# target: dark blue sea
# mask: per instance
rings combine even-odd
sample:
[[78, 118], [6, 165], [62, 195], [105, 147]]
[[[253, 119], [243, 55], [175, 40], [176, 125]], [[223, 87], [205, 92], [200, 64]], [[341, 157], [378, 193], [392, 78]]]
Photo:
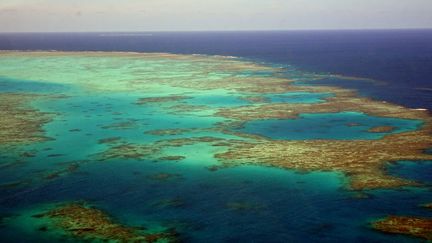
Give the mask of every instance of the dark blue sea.
[[302, 70], [312, 72], [337, 74], [377, 80], [379, 84], [372, 82], [344, 82], [328, 79], [319, 82], [358, 89], [366, 95], [414, 108], [432, 108], [432, 29], [426, 30], [375, 30], [287, 31], [235, 32], [161, 32], [117, 33], [8, 33], [0, 34], [0, 49], [13, 50], [52, 50], [75, 51], [125, 51], [148, 52], [164, 52], [188, 54], [209, 54], [235, 56], [281, 65], [289, 65]]

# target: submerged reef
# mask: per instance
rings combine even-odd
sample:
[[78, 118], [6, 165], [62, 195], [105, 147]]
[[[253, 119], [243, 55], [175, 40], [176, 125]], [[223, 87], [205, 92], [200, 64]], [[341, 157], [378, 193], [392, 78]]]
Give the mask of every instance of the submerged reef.
[[368, 132], [375, 133], [386, 133], [391, 132], [395, 130], [395, 127], [391, 126], [376, 126], [378, 127], [373, 127], [369, 129], [368, 128]]
[[186, 133], [192, 132], [197, 130], [199, 129], [187, 128], [179, 128], [175, 129], [165, 129], [151, 130], [144, 133], [147, 134], [158, 136], [167, 136], [180, 135]]
[[[70, 175], [70, 174], [74, 173], [79, 169], [81, 165], [89, 161], [81, 160], [83, 161], [69, 161], [56, 164], [61, 168], [54, 168], [46, 170], [33, 172], [30, 176], [24, 178], [9, 182], [0, 184], [0, 189], [9, 189], [16, 188], [31, 187], [42, 184], [49, 181]], [[20, 165], [21, 163], [21, 167], [25, 162], [21, 161], [16, 161], [18, 165], [14, 165], [9, 163], [3, 165], [0, 169], [4, 169], [7, 167], [14, 167]]]
[[432, 203], [426, 203], [428, 204], [423, 204], [422, 207], [424, 207], [424, 208], [432, 210]]
[[178, 161], [182, 160], [186, 158], [185, 156], [175, 155], [171, 156], [166, 156], [158, 158], [159, 161], [169, 160], [172, 161]]
[[150, 103], [163, 103], [167, 102], [180, 101], [185, 100], [190, 98], [192, 97], [176, 95], [172, 95], [170, 96], [152, 97], [141, 98], [136, 102], [138, 105], [142, 105]]
[[[310, 113], [335, 113], [349, 111], [355, 111], [364, 113], [369, 115], [385, 117], [411, 119], [430, 119], [428, 111], [411, 109], [389, 103], [381, 102], [369, 99], [352, 96], [337, 96], [335, 97], [328, 98], [327, 102], [321, 103], [296, 104], [290, 103], [278, 103], [264, 104], [252, 106], [233, 107], [227, 108], [221, 108], [217, 113], [217, 115], [232, 119], [243, 121], [247, 121], [261, 119], [282, 119], [297, 118], [299, 114]], [[340, 88], [334, 88], [336, 92]]]
[[[348, 187], [357, 190], [419, 185], [419, 183], [387, 174], [385, 168], [388, 163], [401, 160], [431, 160], [432, 156], [423, 152], [432, 146], [432, 118], [428, 111], [408, 108], [393, 104], [359, 96], [352, 90], [334, 87], [296, 84], [299, 73], [292, 76], [286, 74], [283, 69], [263, 65], [247, 60], [217, 56], [193, 55], [183, 55], [160, 53], [82, 52], [12, 52], [4, 51], [0, 59], [0, 64], [14, 63], [16, 59], [37, 60], [48, 64], [57, 72], [47, 72], [34, 67], [33, 62], [22, 62], [23, 68], [33, 72], [19, 72], [14, 69], [4, 69], [2, 74], [19, 79], [30, 79], [76, 86], [88, 92], [96, 94], [107, 92], [112, 96], [126, 91], [135, 100], [128, 104], [138, 105], [136, 112], [142, 109], [143, 113], [154, 114], [161, 111], [170, 115], [204, 117], [219, 119], [214, 125], [206, 130], [201, 128], [195, 129], [178, 127], [180, 123], [166, 129], [159, 127], [144, 134], [160, 136], [184, 135], [196, 132], [218, 133], [217, 137], [191, 137], [179, 139], [168, 139], [143, 143], [136, 141], [132, 142], [115, 138], [100, 139], [99, 143], [107, 145], [108, 149], [96, 155], [98, 160], [121, 159], [181, 159], [181, 157], [170, 157], [162, 153], [164, 148], [207, 142], [215, 146], [226, 147], [226, 151], [213, 154], [222, 164], [217, 168], [249, 164], [268, 166], [305, 171], [335, 171], [344, 173], [348, 179]], [[341, 112], [360, 112], [371, 116], [420, 120], [424, 123], [414, 131], [390, 134], [375, 140], [338, 140], [334, 139], [278, 140], [235, 130], [250, 121], [274, 119], [297, 119], [301, 114], [334, 113]], [[39, 139], [41, 124], [48, 121], [34, 110], [26, 111], [19, 108], [21, 104], [13, 95], [3, 95], [3, 99], [15, 99], [15, 103], [6, 101], [1, 103], [5, 107], [0, 112], [22, 112], [19, 116], [5, 114], [7, 118], [2, 120], [3, 133], [2, 140], [13, 141], [26, 141]], [[271, 95], [286, 95], [291, 92], [329, 94], [317, 103], [309, 103], [271, 102]], [[225, 97], [234, 96], [250, 102], [217, 107], [212, 107], [203, 102], [193, 103], [195, 96]], [[108, 130], [139, 129], [138, 119], [130, 118], [100, 127]], [[392, 133], [394, 128], [385, 124], [368, 130], [372, 133]], [[326, 78], [322, 75], [304, 74], [301, 81]], [[355, 121], [346, 126], [359, 126]], [[238, 139], [218, 138], [230, 136]], [[18, 119], [21, 115], [29, 118]], [[12, 127], [15, 122], [20, 125]]]
[[221, 138], [209, 137], [205, 136], [203, 137], [199, 137], [183, 138], [160, 140], [152, 143], [146, 144], [139, 144], [122, 142], [121, 144], [115, 145], [110, 147], [102, 153], [95, 155], [98, 160], [103, 161], [113, 159], [151, 159], [174, 160], [181, 160], [186, 157], [180, 155], [166, 156], [159, 157], [159, 156], [163, 149], [170, 147], [178, 147], [200, 143], [214, 143], [222, 141], [228, 141], [232, 144], [235, 143], [235, 140], [226, 140]]
[[[277, 75], [281, 69], [262, 65], [249, 61], [219, 56], [193, 55], [183, 55], [163, 53], [100, 52], [27, 52], [1, 51], [2, 58], [6, 63], [10, 60], [25, 58], [35, 59], [50, 64], [50, 68], [55, 69], [57, 72], [47, 72], [43, 69], [34, 69], [33, 63], [21, 63], [23, 69], [32, 69], [31, 77], [25, 72], [18, 72], [14, 70], [6, 70], [4, 74], [17, 78], [49, 81], [55, 83], [60, 82], [67, 84], [77, 85], [92, 91], [103, 91], [120, 92], [124, 91], [161, 92], [160, 86], [169, 87], [167, 86], [195, 90], [207, 90], [222, 89], [242, 92], [275, 93], [282, 93], [288, 90], [305, 91], [312, 89], [307, 87], [286, 86], [288, 82], [293, 82]], [[151, 97], [146, 97], [137, 102], [142, 104], [149, 103], [157, 103], [182, 100], [188, 98], [183, 92], [169, 94], [169, 96]], [[245, 75], [245, 73], [261, 72], [275, 73], [273, 76], [265, 76]], [[108, 75], [99, 75], [105, 71]], [[109, 77], [122, 77], [106, 79]], [[127, 71], [123, 68], [127, 66]]]
[[99, 144], [112, 144], [117, 142], [121, 140], [121, 137], [110, 137], [106, 138], [100, 139], [98, 141]]
[[102, 129], [106, 129], [119, 130], [133, 129], [137, 127], [136, 121], [134, 120], [130, 120], [128, 121], [120, 122], [107, 125], [103, 126], [101, 126]]
[[164, 173], [163, 172], [154, 174], [148, 176], [149, 179], [159, 181], [168, 181], [176, 179], [180, 179], [182, 178], [180, 174]]
[[[388, 164], [399, 161], [419, 161], [432, 160], [432, 154], [424, 152], [432, 147], [432, 116], [427, 110], [409, 108], [360, 96], [353, 90], [308, 84], [312, 80], [335, 77], [269, 66], [242, 59], [217, 56], [168, 54], [162, 53], [78, 52], [21, 52], [5, 51], [0, 53], [0, 74], [16, 83], [34, 82], [67, 86], [67, 102], [42, 102], [33, 108], [31, 101], [42, 99], [51, 99], [57, 91], [47, 88], [40, 93], [0, 93], [0, 147], [7, 146], [0, 168], [5, 174], [0, 186], [6, 196], [2, 201], [13, 209], [47, 200], [57, 201], [77, 197], [98, 201], [102, 198], [107, 208], [126, 207], [133, 220], [145, 212], [165, 221], [167, 217], [190, 221], [199, 226], [174, 226], [175, 231], [163, 223], [151, 228], [123, 225], [101, 210], [83, 203], [65, 203], [29, 213], [12, 228], [19, 224], [39, 230], [35, 234], [62, 235], [73, 240], [119, 242], [179, 242], [177, 230], [192, 238], [198, 235], [199, 241], [215, 236], [216, 241], [223, 235], [227, 241], [238, 241], [239, 237], [259, 237], [273, 231], [297, 237], [297, 227], [318, 219], [310, 229], [314, 236], [328, 233], [329, 239], [345, 239], [350, 232], [337, 232], [359, 224], [340, 221], [340, 214], [317, 218], [329, 208], [352, 206], [352, 201], [369, 197], [368, 204], [354, 201], [365, 213], [376, 212], [387, 205], [374, 205], [382, 199], [365, 190], [397, 188], [407, 186], [430, 186], [421, 182], [396, 176], [387, 171]], [[375, 229], [389, 233], [407, 234], [431, 241], [431, 219], [408, 216], [389, 216], [371, 224]], [[254, 165], [294, 170], [299, 173], [266, 174], [268, 170], [222, 170], [242, 165]], [[310, 178], [302, 173], [312, 171], [332, 171], [328, 187], [321, 189], [322, 176]], [[251, 217], [226, 219], [237, 214], [262, 214], [267, 217], [274, 209], [282, 211], [268, 222]], [[310, 199], [318, 214], [309, 215], [309, 209], [295, 203]], [[400, 199], [390, 196], [399, 192], [392, 191], [383, 198], [399, 204], [405, 196], [405, 190]], [[32, 142], [46, 141], [44, 131], [57, 140], [28, 146]], [[340, 184], [355, 192], [335, 192]], [[298, 211], [298, 222], [285, 215], [293, 215], [290, 210]], [[18, 153], [7, 153], [11, 147], [19, 149]], [[45, 109], [61, 117], [55, 120]], [[215, 204], [222, 213], [209, 210]], [[266, 126], [249, 126], [262, 121]], [[236, 222], [253, 222], [245, 227]], [[423, 211], [432, 208], [431, 204], [425, 204]], [[292, 198], [302, 192], [305, 198]], [[193, 227], [203, 231], [195, 235]], [[340, 174], [346, 175], [339, 185]], [[121, 178], [120, 184], [110, 180]], [[278, 195], [279, 188], [287, 195]], [[83, 185], [91, 188], [80, 191]], [[417, 192], [407, 190], [406, 195]], [[348, 134], [352, 131], [362, 136]], [[422, 199], [419, 203], [430, 202]]]
[[379, 220], [372, 223], [373, 228], [382, 232], [388, 233], [409, 235], [411, 236], [425, 239], [432, 242], [432, 219], [423, 218], [407, 216], [390, 216]]
[[19, 145], [48, 140], [48, 138], [44, 136], [42, 126], [51, 120], [51, 115], [37, 110], [31, 107], [29, 103], [34, 100], [42, 97], [41, 95], [16, 93], [0, 93], [0, 145]]
[[[49, 223], [55, 228], [65, 231], [68, 234], [81, 240], [94, 241], [134, 242], [178, 242], [177, 234], [173, 229], [162, 232], [151, 232], [141, 227], [136, 227], [126, 226], [116, 222], [104, 212], [100, 210], [81, 203], [67, 203], [69, 204], [60, 205], [44, 213], [33, 215], [34, 218], [49, 219]], [[50, 227], [44, 226], [44, 231], [48, 231]]]
[[239, 142], [235, 145], [232, 145], [227, 152], [214, 155], [226, 166], [234, 166], [240, 164], [253, 164], [308, 171], [316, 170], [339, 171], [345, 173], [349, 179], [349, 187], [355, 190], [385, 188], [419, 185], [416, 182], [392, 176], [386, 174], [385, 167], [388, 162], [402, 160], [428, 160], [432, 159], [432, 155], [423, 153], [423, 149], [431, 146], [432, 142], [429, 134], [423, 130], [417, 131], [390, 135], [378, 140], [357, 140], [353, 141], [335, 140], [316, 140], [282, 141], [263, 138], [257, 140], [253, 142]]
[[[416, 182], [388, 175], [385, 170], [386, 163], [401, 160], [431, 160], [432, 156], [424, 153], [424, 150], [432, 146], [432, 119], [428, 111], [420, 109], [411, 109], [396, 105], [356, 96], [355, 92], [340, 88], [332, 87], [314, 86], [315, 91], [335, 93], [334, 97], [327, 98], [326, 102], [306, 104], [276, 103], [267, 103], [250, 106], [232, 107], [219, 109], [217, 115], [234, 120], [225, 124], [220, 124], [220, 128], [227, 133], [255, 140], [248, 142], [241, 142], [230, 145], [227, 152], [214, 155], [226, 166], [233, 166], [243, 164], [253, 164], [305, 171], [318, 170], [343, 172], [349, 178], [349, 188], [356, 190], [398, 187], [420, 185]], [[423, 121], [423, 126], [416, 131], [388, 135], [380, 139], [374, 140], [334, 140], [330, 139], [304, 140], [276, 140], [266, 137], [230, 130], [233, 123], [237, 128], [249, 121], [272, 119], [296, 119], [300, 114], [309, 113], [334, 113], [356, 111], [375, 116], [393, 118], [415, 119]], [[394, 128], [390, 126], [374, 127], [368, 132], [391, 132]]]

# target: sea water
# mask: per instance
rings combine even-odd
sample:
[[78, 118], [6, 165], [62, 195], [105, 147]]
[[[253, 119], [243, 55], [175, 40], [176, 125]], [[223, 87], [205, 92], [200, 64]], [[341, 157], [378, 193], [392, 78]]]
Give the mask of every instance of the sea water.
[[[59, 202], [84, 200], [106, 211], [121, 223], [132, 225], [175, 227], [187, 242], [253, 242], [363, 241], [380, 242], [384, 241], [403, 242], [416, 241], [408, 237], [382, 234], [368, 228], [369, 221], [391, 214], [432, 217], [432, 213], [417, 206], [432, 201], [431, 187], [365, 191], [366, 196], [359, 199], [357, 193], [345, 190], [346, 176], [337, 172], [319, 172], [301, 173], [296, 171], [254, 166], [242, 166], [214, 171], [207, 168], [219, 164], [212, 154], [224, 151], [223, 147], [218, 148], [205, 143], [164, 149], [164, 155], [183, 155], [186, 159], [176, 162], [150, 159], [114, 159], [107, 161], [97, 161], [97, 155], [107, 149], [108, 145], [97, 143], [100, 139], [119, 136], [129, 142], [148, 144], [162, 138], [145, 132], [167, 128], [192, 128], [196, 131], [178, 135], [169, 135], [162, 139], [201, 136], [227, 137], [231, 135], [206, 130], [225, 119], [204, 114], [172, 113], [157, 105], [136, 106], [137, 99], [143, 97], [141, 93], [127, 92], [88, 94], [79, 88], [36, 80], [24, 80], [17, 77], [4, 77], [0, 71], [0, 92], [37, 92], [71, 95], [55, 102], [40, 101], [32, 104], [43, 111], [62, 114], [44, 126], [47, 136], [56, 139], [24, 147], [26, 151], [35, 152], [36, 156], [0, 169], [1, 194], [0, 201], [1, 222], [0, 233], [4, 242], [19, 242], [55, 240], [38, 231], [24, 212], [41, 209], [47, 204]], [[333, 114], [301, 114], [297, 119], [255, 121], [246, 124], [244, 131], [279, 139], [379, 139], [388, 134], [416, 130], [422, 121], [375, 117], [353, 111]], [[212, 38], [182, 34], [164, 34], [156, 37], [166, 41], [159, 46], [142, 47], [134, 37], [128, 46], [112, 45], [124, 37], [111, 38], [80, 34], [71, 37], [86, 41], [67, 47], [70, 42], [64, 35], [44, 35], [49, 41], [41, 44], [27, 35], [0, 36], [5, 49], [4, 39], [18, 40], [6, 48], [21, 49], [69, 49], [95, 50], [97, 43], [102, 49], [135, 50], [155, 50], [174, 51], [168, 44], [176, 39], [181, 47], [177, 52], [190, 52], [220, 54], [237, 53], [228, 47], [224, 48]], [[204, 105], [215, 109], [226, 106], [240, 106], [251, 104], [228, 92], [210, 93], [192, 94], [185, 102], [192, 105]], [[430, 163], [418, 163], [410, 161], [402, 161], [388, 166], [389, 173], [430, 185]], [[302, 94], [269, 94], [270, 102], [307, 103], [321, 102], [331, 94]], [[46, 173], [60, 169], [81, 160], [79, 170], [52, 180], [41, 179]], [[265, 46], [256, 54], [249, 53], [244, 57], [260, 56], [270, 62], [276, 57], [288, 53], [280, 51], [282, 44], [271, 52]], [[222, 36], [231, 43], [247, 39], [251, 35], [258, 39], [259, 34], [226, 34]], [[300, 46], [289, 41], [291, 37], [280, 34], [262, 34], [268, 41], [283, 38], [291, 48]], [[394, 126], [396, 130], [386, 133], [371, 133], [366, 130], [374, 126]], [[2, 165], [19, 159], [10, 151], [2, 151]], [[161, 181], [151, 177], [160, 173], [176, 174], [173, 178]], [[310, 58], [324, 48], [334, 44], [331, 40], [311, 51]], [[187, 38], [206, 43], [193, 48], [184, 43]], [[421, 102], [408, 104], [415, 106], [426, 103], [430, 96], [426, 93], [418, 98]], [[4, 185], [23, 180], [31, 181], [23, 186], [9, 187]], [[105, 128], [120, 122], [131, 125], [119, 129]], [[391, 74], [381, 74], [389, 82], [403, 82], [402, 79], [391, 80]], [[267, 73], [241, 73], [247, 75], [267, 76]], [[171, 200], [181, 201], [179, 205], [164, 203]], [[305, 37], [321, 36], [329, 33], [315, 33]], [[375, 86], [364, 85], [363, 91]], [[362, 38], [372, 39], [367, 32]], [[347, 38], [337, 35], [334, 40]], [[359, 55], [357, 51], [353, 51], [352, 57]], [[357, 122], [359, 126], [347, 126]], [[148, 43], [155, 43], [151, 40], [144, 39]], [[238, 52], [249, 52], [240, 48]], [[428, 84], [419, 81], [424, 87]], [[298, 62], [307, 62], [306, 58]], [[290, 56], [298, 57], [298, 53]]]

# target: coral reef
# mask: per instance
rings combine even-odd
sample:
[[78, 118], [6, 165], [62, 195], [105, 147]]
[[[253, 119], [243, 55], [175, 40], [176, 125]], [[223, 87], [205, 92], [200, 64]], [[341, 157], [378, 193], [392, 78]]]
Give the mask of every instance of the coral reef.
[[105, 151], [97, 155], [98, 159], [102, 161], [116, 158], [119, 159], [139, 159], [150, 158], [150, 156], [158, 152], [159, 152], [159, 148], [151, 146], [152, 145], [144, 145], [128, 143], [124, 143], [110, 147]]
[[[205, 137], [198, 137], [184, 138], [172, 139], [160, 140], [153, 143], [145, 144], [138, 144], [122, 142], [122, 143], [111, 146], [103, 152], [96, 155], [97, 159], [103, 161], [113, 159], [155, 159], [160, 158], [159, 155], [164, 148], [171, 147], [179, 147], [193, 144], [202, 142], [207, 143], [214, 143], [222, 141], [225, 141], [225, 139], [203, 136]], [[172, 157], [162, 156], [169, 159], [176, 159], [174, 160], [182, 159], [183, 156], [178, 156]], [[234, 144], [236, 140], [226, 140], [230, 144]]]
[[[121, 159], [181, 159], [160, 154], [165, 147], [176, 147], [204, 142], [217, 146], [227, 147], [227, 151], [214, 155], [225, 166], [233, 166], [245, 164], [254, 164], [306, 171], [318, 170], [339, 171], [348, 176], [350, 188], [356, 190], [418, 185], [418, 183], [386, 174], [385, 167], [387, 163], [399, 160], [431, 160], [432, 156], [423, 152], [432, 145], [432, 119], [428, 111], [408, 108], [359, 96], [353, 90], [323, 86], [303, 85], [293, 85], [295, 81], [285, 77], [280, 69], [240, 59], [216, 56], [182, 55], [160, 53], [76, 52], [10, 52], [4, 51], [1, 58], [34, 57], [39, 59], [68, 56], [69, 62], [49, 62], [60, 71], [53, 73], [34, 71], [32, 78], [77, 85], [91, 91], [107, 91], [111, 92], [128, 91], [153, 91], [160, 96], [139, 98], [135, 104], [167, 104], [167, 112], [186, 112], [205, 111], [227, 119], [213, 128], [212, 132], [219, 132], [240, 137], [236, 140], [208, 137], [198, 137], [162, 140], [146, 144], [129, 143], [116, 138], [102, 139], [98, 142], [109, 145], [108, 150], [96, 155], [98, 160]], [[345, 111], [355, 111], [374, 116], [424, 120], [423, 126], [416, 131], [388, 135], [378, 140], [354, 140], [350, 141], [328, 140], [309, 140], [305, 141], [275, 140], [234, 130], [249, 121], [261, 119], [294, 119], [304, 113], [333, 113]], [[47, 117], [33, 110], [19, 108], [31, 97], [15, 94], [1, 94], [0, 125], [6, 129], [0, 130], [0, 144], [4, 143], [42, 140], [41, 125], [48, 121]], [[184, 101], [203, 91], [222, 90], [254, 103], [249, 105], [234, 107], [215, 108], [199, 105], [190, 105]], [[294, 92], [330, 93], [335, 96], [325, 98], [322, 103], [297, 104], [289, 103], [268, 103], [267, 94], [283, 94]], [[187, 128], [178, 128], [149, 131], [145, 133], [159, 136], [176, 135], [197, 131]], [[102, 127], [106, 129], [136, 129], [138, 124], [136, 120], [128, 120]], [[106, 76], [94, 75], [108, 70], [114, 72], [113, 75], [122, 75], [123, 79], [114, 79], [104, 82]], [[389, 126], [371, 128], [369, 132], [385, 133], [394, 130]], [[308, 80], [313, 79], [326, 78], [325, 75], [306, 75]], [[87, 61], [92, 58], [101, 58], [103, 65]], [[12, 72], [10, 75], [22, 78], [27, 74]], [[118, 68], [128, 64], [127, 72]], [[79, 76], [93, 77], [92, 82]], [[78, 63], [73, 67], [69, 66], [70, 61]], [[155, 62], [155, 65], [144, 65], [148, 62]], [[173, 89], [166, 93], [167, 86]], [[352, 123], [347, 126], [354, 126], [360, 124]], [[266, 75], [248, 75], [258, 73]]]
[[432, 210], [432, 203], [426, 203], [428, 204], [423, 204], [422, 207], [424, 207], [424, 208]]
[[63, 175], [64, 175], [75, 172], [75, 171], [79, 169], [80, 163], [82, 163], [82, 161], [80, 161], [78, 162], [72, 163], [67, 166], [67, 167], [63, 169], [50, 172], [46, 173], [43, 177], [43, 178], [48, 180], [55, 179]]
[[[222, 108], [216, 114], [231, 119], [235, 119], [243, 121], [247, 121], [261, 119], [280, 119], [297, 118], [299, 114], [306, 113], [334, 113], [348, 111], [354, 111], [366, 113], [366, 114], [376, 116], [397, 118], [414, 119], [430, 119], [429, 113], [426, 111], [407, 108], [388, 103], [375, 101], [367, 98], [344, 96], [335, 96], [337, 97], [328, 98], [327, 102], [321, 103], [302, 104], [282, 103], [274, 103], [249, 106]], [[340, 88], [334, 88], [336, 92]]]
[[0, 93], [0, 145], [13, 145], [44, 141], [48, 139], [48, 138], [44, 136], [42, 126], [51, 120], [51, 115], [47, 113], [41, 112], [29, 106], [29, 103], [33, 100], [44, 97], [40, 95], [16, 93]]
[[179, 128], [175, 129], [162, 129], [146, 131], [145, 134], [147, 134], [159, 136], [164, 136], [179, 135], [190, 132], [194, 131], [196, 129], [190, 128]]
[[167, 181], [175, 179], [179, 179], [182, 178], [180, 174], [164, 173], [156, 173], [158, 174], [149, 175], [148, 178], [152, 180], [163, 181]]
[[151, 233], [141, 228], [122, 225], [117, 223], [104, 212], [100, 210], [81, 203], [70, 203], [68, 204], [61, 205], [47, 212], [41, 214], [33, 215], [34, 218], [46, 218], [50, 219], [55, 227], [60, 229], [77, 238], [84, 240], [95, 241], [134, 242], [178, 242], [176, 231], [170, 230], [162, 232]]
[[432, 139], [429, 133], [429, 129], [390, 135], [378, 140], [357, 140], [353, 141], [331, 140], [319, 140], [281, 141], [262, 138], [252, 142], [238, 142], [230, 146], [227, 152], [214, 155], [226, 166], [234, 166], [244, 164], [254, 164], [284, 168], [310, 171], [315, 170], [340, 171], [348, 175], [350, 188], [356, 190], [383, 188], [387, 188], [419, 185], [415, 182], [392, 176], [386, 174], [385, 169], [386, 163], [393, 161], [404, 160], [428, 160], [432, 159], [432, 155], [423, 153], [424, 149], [432, 146]]
[[388, 233], [399, 234], [403, 234], [421, 238], [431, 241], [432, 239], [432, 219], [423, 218], [407, 216], [390, 216], [379, 220], [372, 223], [373, 228], [382, 232]]
[[121, 137], [110, 137], [106, 138], [100, 139], [98, 141], [99, 144], [112, 144], [120, 141], [121, 139]]
[[373, 127], [369, 129], [368, 128], [368, 132], [375, 133], [386, 133], [391, 132], [395, 130], [395, 127], [391, 126], [376, 126], [378, 127]]
[[183, 101], [183, 100], [191, 98], [192, 97], [176, 95], [172, 95], [170, 96], [152, 97], [140, 98], [135, 104], [142, 105], [150, 103], [161, 103], [170, 102]]
[[245, 97], [241, 97], [241, 99], [252, 103], [269, 103], [270, 101], [270, 99], [266, 97], [262, 96], [243, 96]]
[[163, 161], [165, 160], [178, 161], [185, 159], [187, 157], [178, 155], [176, 156], [169, 156], [159, 157], [158, 160], [162, 160]]
[[115, 123], [109, 125], [101, 126], [102, 129], [106, 129], [119, 130], [133, 129], [137, 127], [137, 122], [134, 120], [129, 120], [127, 121]]

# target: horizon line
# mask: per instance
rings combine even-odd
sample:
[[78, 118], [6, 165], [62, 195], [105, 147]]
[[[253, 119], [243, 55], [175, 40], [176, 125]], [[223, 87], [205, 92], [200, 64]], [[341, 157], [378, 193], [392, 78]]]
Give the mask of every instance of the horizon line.
[[182, 33], [191, 32], [278, 32], [311, 31], [370, 31], [407, 30], [432, 30], [432, 27], [418, 27], [398, 28], [341, 28], [340, 29], [334, 28], [330, 28], [322, 29], [318, 28], [302, 29], [249, 29], [227, 30], [166, 30], [110, 30], [102, 31], [104, 30], [84, 31], [0, 31], [0, 34], [16, 34], [35, 33], [33, 34], [41, 33], [45, 33], [49, 34], [53, 33], [151, 33], [184, 32]]

